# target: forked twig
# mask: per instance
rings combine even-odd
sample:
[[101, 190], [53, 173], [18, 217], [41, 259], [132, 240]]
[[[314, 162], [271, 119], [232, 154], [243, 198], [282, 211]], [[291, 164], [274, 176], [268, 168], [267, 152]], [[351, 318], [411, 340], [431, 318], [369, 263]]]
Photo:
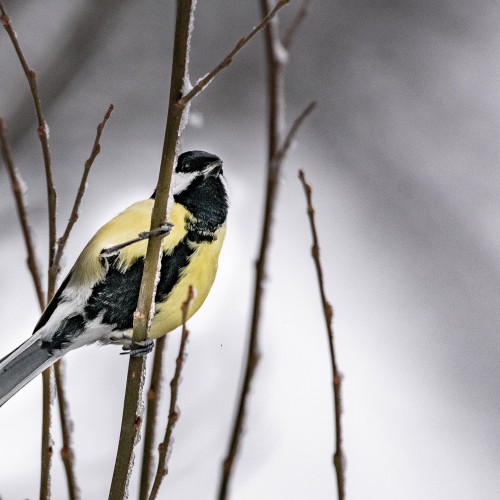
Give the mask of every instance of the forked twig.
[[179, 104], [184, 106], [203, 90], [215, 77], [219, 72], [230, 64], [237, 53], [258, 33], [269, 24], [271, 20], [281, 8], [285, 6], [291, 0], [280, 0], [270, 12], [253, 28], [249, 34], [241, 38], [227, 55], [216, 67], [203, 77], [197, 81], [197, 82], [190, 91], [179, 100]]
[[295, 120], [292, 125], [283, 142], [283, 145], [279, 149], [276, 154], [276, 158], [279, 162], [283, 161], [286, 154], [290, 149], [292, 145], [297, 133], [305, 120], [312, 112], [315, 108], [317, 104], [313, 101], [307, 106]]
[[[284, 121], [284, 81], [283, 70], [287, 60], [282, 51], [285, 50], [279, 38], [276, 18], [266, 26], [265, 32], [269, 95], [268, 148], [267, 177], [264, 213], [259, 253], [256, 264], [251, 324], [248, 339], [247, 356], [228, 448], [222, 466], [218, 495], [218, 500], [226, 500], [234, 464], [239, 448], [252, 380], [260, 357], [259, 346], [260, 323], [268, 256], [271, 236], [273, 216], [277, 198], [281, 169], [286, 155], [300, 126], [314, 108], [314, 103], [310, 104], [299, 116], [294, 122], [284, 140], [282, 138], [282, 125]], [[261, 0], [262, 11], [264, 15], [269, 12], [268, 0]]]
[[307, 203], [307, 212], [310, 224], [313, 242], [312, 247], [312, 255], [316, 270], [328, 337], [328, 343], [332, 369], [332, 377], [334, 408], [333, 408], [335, 423], [335, 449], [333, 457], [333, 463], [336, 472], [338, 499], [343, 500], [345, 495], [345, 480], [344, 457], [342, 447], [342, 434], [341, 415], [342, 411], [341, 388], [341, 381], [342, 377], [337, 367], [334, 344], [333, 315], [333, 309], [326, 296], [324, 281], [324, 276], [320, 256], [320, 249], [315, 220], [315, 211], [312, 204], [312, 188], [307, 182], [303, 171], [299, 170], [299, 178], [303, 186]]
[[40, 272], [38, 268], [37, 259], [32, 239], [31, 229], [29, 224], [22, 185], [19, 174], [15, 168], [10, 151], [6, 136], [4, 120], [0, 118], [0, 144], [2, 153], [9, 177], [13, 194], [15, 199], [16, 207], [27, 254], [27, 265], [31, 274], [40, 308], [42, 311], [45, 306], [45, 299], [42, 286]]
[[176, 366], [173, 378], [170, 383], [171, 390], [168, 419], [167, 425], [164, 438], [162, 442], [159, 446], [159, 457], [157, 470], [149, 500], [154, 500], [157, 496], [163, 479], [168, 473], [168, 460], [171, 454], [171, 439], [174, 428], [179, 418], [179, 411], [177, 407], [177, 401], [180, 379], [185, 358], [185, 349], [189, 334], [186, 324], [188, 311], [191, 303], [194, 297], [194, 291], [192, 286], [189, 286], [187, 298], [183, 303], [181, 307], [182, 315], [182, 332], [178, 355], [176, 359]]

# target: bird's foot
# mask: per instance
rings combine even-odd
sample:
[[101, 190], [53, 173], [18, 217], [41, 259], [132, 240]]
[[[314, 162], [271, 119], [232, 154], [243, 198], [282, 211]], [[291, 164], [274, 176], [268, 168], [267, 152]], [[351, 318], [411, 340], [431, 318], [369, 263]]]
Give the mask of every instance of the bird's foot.
[[121, 350], [125, 351], [119, 354], [128, 354], [132, 357], [140, 357], [145, 356], [153, 350], [154, 346], [154, 341], [151, 339], [146, 339], [146, 340], [135, 342], [130, 342], [130, 344], [123, 346]]

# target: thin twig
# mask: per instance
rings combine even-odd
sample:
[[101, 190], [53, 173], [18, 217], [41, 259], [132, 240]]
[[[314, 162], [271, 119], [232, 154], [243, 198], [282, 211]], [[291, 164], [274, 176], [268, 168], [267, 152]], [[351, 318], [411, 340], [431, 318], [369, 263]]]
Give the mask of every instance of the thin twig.
[[54, 368], [55, 381], [58, 400], [59, 416], [60, 416], [63, 445], [60, 452], [62, 461], [64, 465], [66, 475], [68, 491], [68, 498], [71, 500], [78, 500], [81, 496], [76, 477], [75, 468], [75, 454], [73, 449], [72, 436], [72, 429], [71, 418], [69, 412], [69, 404], [66, 398], [66, 393], [63, 386], [64, 380], [64, 360], [60, 359], [55, 363]]
[[41, 467], [40, 490], [40, 500], [49, 500], [51, 496], [50, 487], [50, 471], [53, 452], [52, 445], [51, 431], [52, 421], [52, 408], [54, 380], [53, 373], [53, 367], [51, 366], [42, 372], [42, 425], [41, 448]]
[[[193, 0], [178, 0], [177, 5], [171, 80], [168, 111], [159, 176], [151, 220], [151, 230], [164, 225], [166, 218], [168, 196], [174, 164], [178, 149], [179, 132], [184, 109], [178, 102], [182, 94], [187, 68], [189, 44], [193, 14]], [[137, 433], [142, 421], [140, 407], [145, 365], [144, 357], [130, 357], [121, 429], [109, 498], [120, 500], [127, 495], [127, 488]], [[138, 342], [147, 339], [160, 256], [162, 238], [149, 238], [137, 307], [134, 317], [133, 341]]]
[[341, 415], [342, 411], [341, 388], [341, 382], [342, 376], [338, 370], [336, 362], [334, 343], [333, 316], [333, 309], [326, 296], [324, 281], [324, 276], [320, 256], [320, 249], [315, 220], [315, 211], [312, 204], [312, 188], [307, 182], [303, 171], [299, 170], [299, 178], [303, 186], [307, 203], [307, 212], [310, 224], [313, 242], [312, 247], [312, 255], [316, 270], [326, 326], [332, 370], [332, 378], [334, 407], [333, 409], [335, 421], [335, 450], [333, 456], [333, 462], [336, 473], [337, 481], [338, 500], [344, 500], [345, 490], [344, 457], [342, 447], [342, 436]]
[[[268, 257], [274, 212], [283, 162], [297, 132], [304, 120], [314, 108], [314, 103], [310, 104], [294, 122], [284, 141], [282, 141], [284, 116], [284, 79], [283, 70], [286, 63], [278, 32], [276, 17], [266, 27], [265, 32], [269, 93], [268, 150], [267, 176], [264, 213], [259, 253], [256, 264], [251, 324], [248, 338], [247, 357], [228, 449], [223, 462], [219, 486], [218, 499], [223, 500], [227, 498], [235, 459], [238, 453], [251, 386], [255, 371], [260, 358], [259, 345], [260, 322]], [[261, 8], [264, 16], [269, 12], [268, 0], [261, 0]]]
[[286, 154], [290, 149], [297, 133], [304, 121], [311, 113], [315, 108], [317, 104], [313, 101], [308, 105], [296, 119], [293, 123], [281, 146], [276, 155], [277, 159], [281, 162], [283, 161]]
[[282, 43], [284, 48], [288, 50], [291, 46], [292, 42], [294, 39], [299, 28], [304, 20], [307, 16], [309, 11], [311, 0], [303, 0], [302, 4], [296, 13], [284, 35]]
[[168, 473], [168, 460], [171, 455], [171, 439], [174, 428], [179, 418], [179, 412], [177, 405], [178, 390], [183, 366], [185, 359], [185, 349], [189, 334], [186, 324], [188, 311], [190, 304], [194, 297], [194, 291], [192, 286], [189, 286], [187, 298], [183, 303], [181, 307], [182, 315], [182, 332], [178, 355], [176, 359], [176, 366], [173, 378], [170, 383], [171, 390], [168, 420], [163, 442], [159, 446], [159, 460], [156, 474], [149, 500], [153, 500], [156, 498], [163, 479]]
[[4, 120], [0, 118], [0, 144], [2, 153], [9, 177], [13, 194], [15, 199], [16, 207], [27, 254], [27, 265], [33, 281], [40, 308], [42, 311], [45, 306], [45, 299], [42, 286], [40, 272], [38, 268], [37, 259], [32, 239], [31, 228], [28, 222], [27, 212], [22, 185], [23, 184], [17, 171], [14, 166], [6, 136]]
[[157, 339], [155, 347], [153, 363], [149, 388], [147, 394], [147, 403], [146, 418], [144, 434], [143, 456], [142, 460], [140, 481], [139, 500], [147, 500], [150, 489], [150, 484], [152, 472], [153, 454], [153, 447], [156, 431], [156, 422], [162, 382], [162, 377], [164, 354], [167, 337], [166, 335]]
[[230, 64], [237, 53], [258, 33], [269, 24], [271, 20], [281, 8], [285, 6], [291, 0], [280, 0], [270, 12], [262, 19], [260, 23], [253, 28], [249, 34], [241, 38], [223, 60], [212, 70], [197, 82], [189, 92], [180, 99], [179, 104], [184, 105], [184, 106], [203, 90], [215, 77], [219, 72]]
[[106, 124], [113, 110], [113, 105], [111, 104], [105, 114], [102, 122], [98, 124], [95, 140], [89, 158], [85, 161], [83, 173], [73, 206], [67, 225], [63, 234], [57, 241], [57, 250], [51, 266], [51, 271], [57, 276], [60, 270], [60, 262], [67, 242], [72, 229], [74, 225], [77, 221], [79, 216], [79, 210], [82, 199], [86, 190], [88, 177], [90, 171], [95, 159], [101, 150], [100, 141], [101, 135]]

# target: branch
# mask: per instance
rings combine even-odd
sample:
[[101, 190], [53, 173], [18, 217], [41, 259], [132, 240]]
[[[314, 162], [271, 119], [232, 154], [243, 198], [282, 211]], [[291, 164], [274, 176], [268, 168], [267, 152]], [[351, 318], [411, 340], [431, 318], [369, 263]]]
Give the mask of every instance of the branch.
[[33, 281], [39, 305], [42, 311], [45, 307], [45, 300], [41, 282], [41, 276], [38, 268], [36, 255], [32, 239], [31, 228], [29, 224], [28, 219], [22, 184], [19, 174], [15, 168], [12, 159], [9, 146], [6, 137], [4, 120], [0, 118], [0, 143], [1, 151], [8, 173], [15, 202], [19, 220], [27, 254], [27, 265]]
[[[48, 126], [43, 116], [36, 79], [36, 74], [28, 65], [17, 38], [9, 17], [3, 5], [0, 0], [0, 21], [4, 27], [12, 43], [27, 79], [34, 105], [38, 123], [37, 132], [41, 145], [44, 163], [47, 191], [48, 206], [49, 242], [49, 266], [47, 296], [46, 303], [51, 299], [55, 291], [55, 279], [50, 272], [50, 267], [54, 259], [56, 239], [56, 211], [57, 197], [52, 176], [50, 153], [48, 143]], [[52, 451], [50, 430], [51, 426], [51, 375], [52, 371], [50, 367], [42, 373], [43, 382], [42, 438], [40, 492], [40, 499], [50, 498], [50, 474]]]
[[[187, 94], [183, 95], [189, 45], [190, 27], [192, 20], [193, 0], [177, 0], [176, 30], [174, 42], [174, 49], [168, 115], [157, 189], [151, 222], [151, 230], [161, 226], [165, 220], [167, 200], [174, 163], [178, 148], [181, 119], [187, 104], [225, 67], [229, 64], [236, 53], [269, 21], [265, 21], [258, 26], [233, 49], [223, 62], [204, 78]], [[143, 376], [144, 360], [140, 358], [130, 358], [127, 387], [125, 398], [120, 439], [110, 493], [110, 498], [122, 498], [125, 491], [129, 475], [135, 437], [141, 421], [138, 411]], [[153, 300], [161, 243], [157, 237], [149, 239], [137, 309], [134, 315], [134, 325], [133, 342], [139, 342], [146, 339], [150, 320], [149, 316]], [[286, 4], [289, 0], [280, 0], [274, 11]]]
[[[29, 85], [38, 123], [37, 134], [41, 144], [44, 162], [47, 189], [48, 203], [49, 235], [49, 267], [52, 262], [55, 254], [56, 232], [56, 208], [57, 198], [52, 176], [50, 153], [48, 143], [48, 126], [43, 116], [36, 78], [36, 73], [29, 67], [14, 30], [12, 26], [11, 21], [1, 1], [0, 1], [0, 20], [12, 43], [27, 79]], [[55, 290], [55, 279], [49, 275], [49, 281], [47, 297], [47, 303], [52, 296]]]
[[[177, 154], [180, 126], [184, 108], [178, 102], [182, 94], [187, 67], [190, 32], [194, 7], [193, 0], [177, 0], [176, 21], [168, 113], [158, 182], [151, 222], [151, 230], [162, 226], [166, 219], [167, 203], [174, 163]], [[133, 451], [138, 430], [142, 421], [140, 406], [145, 365], [145, 357], [130, 357], [120, 437], [109, 498], [120, 500], [126, 496], [128, 480], [130, 476]], [[148, 244], [137, 307], [134, 317], [133, 342], [144, 341], [147, 337], [158, 271], [161, 237], [153, 237], [148, 239]]]
[[62, 461], [64, 465], [66, 475], [68, 491], [68, 498], [71, 500], [78, 500], [80, 497], [80, 491], [77, 482], [75, 470], [75, 455], [73, 450], [72, 435], [72, 429], [71, 418], [69, 414], [69, 405], [66, 397], [66, 393], [63, 385], [64, 381], [64, 360], [60, 359], [54, 365], [54, 371], [57, 395], [58, 399], [59, 414], [61, 423], [61, 429], [63, 444], [60, 452]]
[[79, 216], [79, 208], [87, 186], [87, 182], [90, 171], [95, 159], [100, 152], [101, 148], [100, 143], [101, 134], [113, 110], [113, 105], [111, 104], [106, 112], [102, 121], [97, 127], [96, 135], [91, 153], [84, 165], [84, 169], [80, 183], [74, 203], [67, 225], [63, 234], [57, 241], [57, 250], [53, 261], [51, 265], [51, 271], [56, 277], [60, 270], [60, 262], [71, 231]]
[[252, 38], [264, 28], [265, 28], [278, 11], [287, 4], [291, 0], [280, 0], [270, 12], [264, 17], [260, 23], [253, 28], [249, 34], [243, 37], [237, 42], [235, 46], [219, 64], [211, 71], [202, 78], [198, 80], [194, 87], [185, 95], [180, 99], [179, 104], [184, 106], [188, 103], [204, 89], [215, 77], [218, 73], [231, 64], [232, 61], [235, 56]]
[[301, 7], [297, 10], [296, 14], [292, 20], [284, 36], [282, 42], [283, 46], [287, 51], [291, 46], [292, 42], [295, 37], [298, 30], [304, 20], [307, 16], [309, 11], [311, 0], [303, 0]]
[[194, 297], [194, 291], [192, 286], [189, 286], [188, 295], [181, 307], [182, 315], [182, 332], [178, 355], [176, 359], [176, 367], [175, 372], [170, 384], [171, 392], [168, 419], [167, 425], [163, 442], [159, 446], [159, 460], [156, 474], [149, 500], [153, 500], [157, 497], [160, 486], [163, 479], [168, 473], [168, 460], [171, 455], [171, 439], [174, 428], [180, 416], [177, 406], [178, 389], [184, 361], [185, 361], [185, 347], [188, 339], [189, 333], [186, 327], [187, 315], [190, 304]]
[[[276, 18], [266, 26], [265, 36], [268, 71], [269, 103], [267, 178], [265, 200], [265, 205], [259, 253], [256, 264], [251, 325], [248, 340], [247, 357], [228, 449], [223, 463], [219, 486], [218, 499], [223, 500], [227, 498], [234, 462], [239, 450], [241, 437], [251, 385], [260, 356], [259, 346], [260, 323], [268, 256], [273, 222], [273, 216], [277, 198], [282, 165], [285, 157], [300, 126], [314, 108], [314, 103], [310, 104], [295, 121], [285, 139], [281, 143], [282, 125], [284, 121], [284, 84], [283, 71], [286, 60], [281, 51]], [[264, 16], [268, 11], [268, 0], [260, 0]]]
[[150, 487], [153, 457], [153, 445], [156, 432], [156, 420], [161, 389], [164, 353], [167, 337], [164, 336], [157, 339], [155, 347], [153, 364], [149, 389], [147, 393], [147, 401], [146, 418], [144, 434], [143, 456], [141, 468], [139, 500], [147, 500]]
[[54, 384], [53, 367], [51, 366], [42, 372], [42, 425], [41, 448], [41, 466], [40, 489], [40, 500], [49, 500], [51, 496], [50, 487], [50, 471], [53, 452], [53, 444], [50, 431], [52, 424], [52, 404], [54, 393]]
[[343, 500], [345, 495], [344, 457], [342, 447], [342, 436], [341, 415], [342, 411], [341, 396], [341, 381], [342, 377], [337, 368], [334, 345], [333, 316], [333, 309], [326, 296], [322, 266], [320, 256], [320, 250], [315, 221], [315, 211], [312, 204], [312, 188], [307, 182], [303, 171], [299, 169], [299, 178], [303, 186], [307, 203], [307, 209], [311, 230], [313, 243], [312, 246], [312, 255], [316, 270], [320, 292], [328, 338], [328, 343], [332, 369], [332, 375], [334, 407], [333, 409], [335, 420], [335, 449], [333, 457], [333, 463], [336, 472], [338, 499]]

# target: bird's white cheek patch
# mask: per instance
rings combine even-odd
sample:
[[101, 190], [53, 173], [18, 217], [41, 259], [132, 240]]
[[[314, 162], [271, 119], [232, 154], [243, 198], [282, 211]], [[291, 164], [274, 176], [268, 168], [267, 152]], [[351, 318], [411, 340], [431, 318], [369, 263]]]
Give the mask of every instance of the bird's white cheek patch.
[[179, 172], [174, 174], [173, 179], [173, 191], [174, 195], [178, 194], [185, 190], [199, 174], [196, 172], [192, 172], [188, 173], [184, 172]]

